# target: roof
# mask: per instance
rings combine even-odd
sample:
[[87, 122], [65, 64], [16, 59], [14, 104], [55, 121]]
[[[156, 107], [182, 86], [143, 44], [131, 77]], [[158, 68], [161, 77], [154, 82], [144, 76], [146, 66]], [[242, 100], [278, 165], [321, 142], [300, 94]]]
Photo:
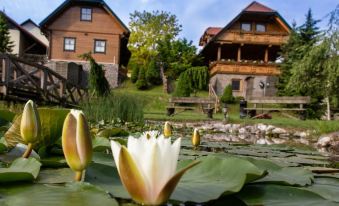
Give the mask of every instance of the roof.
[[246, 7], [243, 11], [250, 12], [274, 12], [276, 11], [262, 4], [255, 1], [254, 0], [251, 4]]
[[223, 28], [208, 42], [207, 43], [201, 51], [200, 53], [202, 53], [207, 46], [215, 39], [219, 37], [222, 33], [231, 27], [243, 14], [254, 13], [261, 13], [274, 15], [276, 16], [283, 21], [283, 22], [290, 30], [292, 29], [290, 26], [282, 16], [276, 11], [266, 6], [255, 1], [254, 1], [251, 3], [244, 9], [232, 20]]
[[130, 33], [130, 30], [128, 28], [121, 20], [112, 10], [105, 2], [104, 0], [66, 0], [58, 7], [48, 16], [39, 24], [42, 27], [44, 27], [49, 24], [57, 18], [57, 16], [61, 14], [64, 10], [70, 6], [75, 4], [79, 4], [94, 5], [102, 7], [110, 14], [117, 19], [121, 26], [125, 29], [127, 33]]
[[26, 20], [20, 24], [22, 26], [28, 23], [31, 23], [37, 27], [40, 28], [39, 25], [37, 25], [34, 21], [29, 18], [29, 19]]
[[5, 12], [0, 11], [0, 14], [4, 16], [7, 20], [8, 21], [16, 27], [22, 32], [26, 35], [33, 39], [33, 40], [46, 47], [47, 48], [48, 46], [37, 38], [32, 34], [24, 28], [11, 18], [4, 13]]
[[222, 29], [222, 27], [208, 27], [205, 32], [207, 35], [215, 35], [219, 33]]

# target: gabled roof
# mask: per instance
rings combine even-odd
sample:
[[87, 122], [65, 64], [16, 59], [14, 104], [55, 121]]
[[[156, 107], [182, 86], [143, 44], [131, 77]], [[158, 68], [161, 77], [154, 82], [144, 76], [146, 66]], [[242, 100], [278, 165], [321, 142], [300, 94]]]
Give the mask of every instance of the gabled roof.
[[128, 28], [121, 20], [111, 9], [105, 2], [104, 0], [66, 0], [58, 7], [48, 16], [39, 24], [42, 27], [44, 27], [52, 22], [66, 9], [70, 6], [76, 4], [82, 4], [99, 6], [103, 8], [110, 14], [117, 19], [120, 24], [125, 30], [127, 33], [131, 33], [130, 32]]
[[39, 25], [37, 25], [34, 21], [29, 18], [30, 19], [28, 19], [20, 24], [22, 26], [28, 23], [31, 23], [37, 27], [40, 28]]
[[222, 29], [222, 27], [208, 27], [205, 32], [205, 34], [210, 35], [215, 35], [221, 31]]
[[274, 12], [276, 11], [266, 6], [255, 1], [254, 0], [251, 4], [246, 7], [243, 11], [250, 12]]
[[290, 26], [280, 14], [276, 11], [266, 6], [255, 1], [254, 1], [250, 4], [244, 9], [232, 20], [222, 29], [208, 42], [207, 43], [201, 51], [200, 53], [202, 53], [207, 46], [221, 35], [222, 33], [230, 28], [243, 14], [256, 13], [260, 14], [261, 13], [274, 15], [281, 20], [284, 25], [290, 30], [292, 29]]
[[24, 34], [31, 38], [35, 41], [47, 48], [47, 45], [41, 41], [37, 38], [24, 28], [11, 18], [4, 13], [5, 12], [0, 11], [0, 15], [2, 15], [6, 18], [8, 22], [15, 26], [17, 28]]

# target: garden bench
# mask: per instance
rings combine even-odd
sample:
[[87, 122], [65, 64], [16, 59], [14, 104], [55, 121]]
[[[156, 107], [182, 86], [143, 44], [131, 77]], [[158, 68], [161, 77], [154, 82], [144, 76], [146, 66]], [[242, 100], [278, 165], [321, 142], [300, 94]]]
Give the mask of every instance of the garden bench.
[[176, 114], [175, 111], [180, 109], [180, 110], [184, 111], [189, 110], [193, 110], [200, 106], [201, 111], [202, 111], [207, 114], [209, 118], [213, 117], [214, 106], [216, 102], [217, 101], [213, 98], [209, 98], [191, 97], [173, 97], [169, 99], [169, 103], [167, 107], [166, 106], [168, 116], [172, 116]]
[[[259, 110], [266, 111], [266, 113], [268, 113], [272, 111], [296, 111], [301, 113], [300, 118], [303, 119], [305, 118], [304, 114], [306, 109], [304, 107], [305, 104], [309, 104], [310, 102], [310, 97], [308, 96], [280, 96], [278, 97], [275, 96], [271, 97], [251, 97], [247, 99], [247, 102], [253, 104], [253, 107], [249, 108], [249, 107], [243, 109], [248, 112], [247, 113], [247, 114], [252, 111], [254, 114]], [[292, 105], [299, 105], [299, 107], [293, 107], [291, 108], [287, 107], [283, 108], [277, 107], [264, 107], [264, 105], [271, 105], [273, 104], [277, 105], [275, 104]], [[258, 104], [261, 104], [261, 107], [258, 107]], [[251, 116], [255, 116], [257, 115], [253, 115]]]

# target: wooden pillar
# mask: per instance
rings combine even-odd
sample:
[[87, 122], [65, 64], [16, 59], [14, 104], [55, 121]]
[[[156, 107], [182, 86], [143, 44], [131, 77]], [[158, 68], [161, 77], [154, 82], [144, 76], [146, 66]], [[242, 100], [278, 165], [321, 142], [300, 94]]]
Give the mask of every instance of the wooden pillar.
[[47, 86], [47, 72], [45, 70], [41, 70], [40, 73], [40, 82], [41, 80], [40, 84], [40, 88], [45, 92], [46, 92]]
[[239, 45], [237, 55], [237, 61], [240, 62], [241, 60], [241, 45]]
[[264, 62], [267, 63], [268, 61], [268, 56], [269, 54], [268, 53], [269, 51], [267, 46], [265, 50]]
[[219, 43], [218, 47], [217, 56], [217, 61], [220, 61], [221, 59], [221, 46]]

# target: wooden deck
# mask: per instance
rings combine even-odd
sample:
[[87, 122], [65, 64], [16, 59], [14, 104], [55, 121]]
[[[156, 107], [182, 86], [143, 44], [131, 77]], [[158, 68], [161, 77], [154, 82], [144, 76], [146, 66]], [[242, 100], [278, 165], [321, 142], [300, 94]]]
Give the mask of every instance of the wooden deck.
[[73, 84], [56, 72], [42, 65], [29, 62], [12, 55], [6, 54], [0, 54], [0, 97], [5, 100], [12, 101], [25, 101], [32, 99], [38, 103], [49, 104], [54, 104], [66, 106], [70, 106], [78, 104], [81, 100], [87, 96], [87, 89]]

